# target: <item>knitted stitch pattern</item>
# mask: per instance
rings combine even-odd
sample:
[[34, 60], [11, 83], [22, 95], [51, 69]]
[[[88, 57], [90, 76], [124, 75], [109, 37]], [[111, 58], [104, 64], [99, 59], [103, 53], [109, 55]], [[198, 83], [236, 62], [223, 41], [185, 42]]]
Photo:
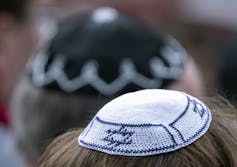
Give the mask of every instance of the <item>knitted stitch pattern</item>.
[[155, 89], [149, 89], [126, 94], [119, 97], [106, 104], [97, 114], [81, 134], [78, 139], [79, 145], [91, 149], [114, 155], [133, 156], [146, 156], [170, 152], [189, 145], [205, 134], [209, 127], [212, 119], [211, 114], [207, 106], [202, 102], [196, 98], [181, 92], [175, 91]]

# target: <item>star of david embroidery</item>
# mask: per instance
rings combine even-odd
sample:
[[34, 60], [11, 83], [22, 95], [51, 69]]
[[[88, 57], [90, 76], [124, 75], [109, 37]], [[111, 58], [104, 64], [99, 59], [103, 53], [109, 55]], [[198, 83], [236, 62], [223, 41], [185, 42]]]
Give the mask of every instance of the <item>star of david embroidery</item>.
[[199, 114], [201, 118], [202, 118], [206, 111], [206, 110], [202, 104], [193, 99], [192, 101], [191, 99], [191, 103], [195, 106], [194, 107], [193, 111]]
[[125, 126], [122, 125], [119, 129], [110, 129], [105, 132], [108, 134], [105, 138], [102, 139], [108, 142], [108, 145], [114, 146], [118, 146], [122, 144], [125, 145], [123, 144], [127, 145], [132, 143], [132, 141], [131, 137], [134, 133], [134, 131], [128, 131]]

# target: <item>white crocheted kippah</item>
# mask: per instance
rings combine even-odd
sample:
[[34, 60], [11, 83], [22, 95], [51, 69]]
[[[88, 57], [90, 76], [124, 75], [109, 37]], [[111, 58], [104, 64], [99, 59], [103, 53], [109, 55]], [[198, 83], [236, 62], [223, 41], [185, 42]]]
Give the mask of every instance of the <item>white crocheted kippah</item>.
[[78, 141], [80, 146], [114, 155], [133, 156], [146, 156], [170, 152], [191, 144], [205, 134], [209, 127], [212, 119], [211, 114], [207, 106], [202, 102], [196, 98], [182, 92], [168, 90], [154, 89], [150, 89], [124, 94], [108, 103], [99, 111], [90, 123], [80, 135]]

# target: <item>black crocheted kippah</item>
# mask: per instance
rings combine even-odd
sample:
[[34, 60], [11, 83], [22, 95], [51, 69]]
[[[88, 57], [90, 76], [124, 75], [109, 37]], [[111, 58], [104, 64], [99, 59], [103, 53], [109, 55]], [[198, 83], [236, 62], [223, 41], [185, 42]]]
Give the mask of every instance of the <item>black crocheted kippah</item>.
[[183, 65], [186, 55], [184, 49], [174, 40], [168, 40], [160, 35], [153, 32], [142, 23], [135, 19], [120, 13], [114, 9], [110, 8], [99, 8], [82, 16], [78, 16], [67, 20], [58, 26], [58, 31], [46, 47], [39, 52], [34, 61], [31, 70], [31, 76], [32, 82], [36, 85], [44, 88], [57, 90], [68, 93], [73, 93], [100, 94], [108, 96], [113, 95], [118, 95], [129, 91], [133, 91], [145, 88], [164, 88], [180, 76], [183, 69]]

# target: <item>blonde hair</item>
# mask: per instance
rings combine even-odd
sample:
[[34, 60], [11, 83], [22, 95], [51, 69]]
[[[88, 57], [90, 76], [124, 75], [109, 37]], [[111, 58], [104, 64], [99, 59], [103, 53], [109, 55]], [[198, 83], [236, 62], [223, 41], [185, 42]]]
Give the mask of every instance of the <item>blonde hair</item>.
[[177, 167], [205, 167], [209, 166], [220, 167], [237, 167], [237, 132], [236, 128], [237, 122], [237, 118], [236, 113], [233, 112], [234, 108], [222, 101], [207, 99], [213, 102], [208, 106], [212, 110], [213, 118], [212, 123], [207, 133], [202, 137], [192, 144], [188, 146], [173, 152], [151, 156], [143, 157], [130, 157], [114, 155], [111, 155], [81, 147], [76, 140], [82, 129], [70, 131], [59, 137], [51, 144], [41, 158], [41, 167], [90, 167], [133, 167], [137, 166], [158, 167], [176, 166]]

